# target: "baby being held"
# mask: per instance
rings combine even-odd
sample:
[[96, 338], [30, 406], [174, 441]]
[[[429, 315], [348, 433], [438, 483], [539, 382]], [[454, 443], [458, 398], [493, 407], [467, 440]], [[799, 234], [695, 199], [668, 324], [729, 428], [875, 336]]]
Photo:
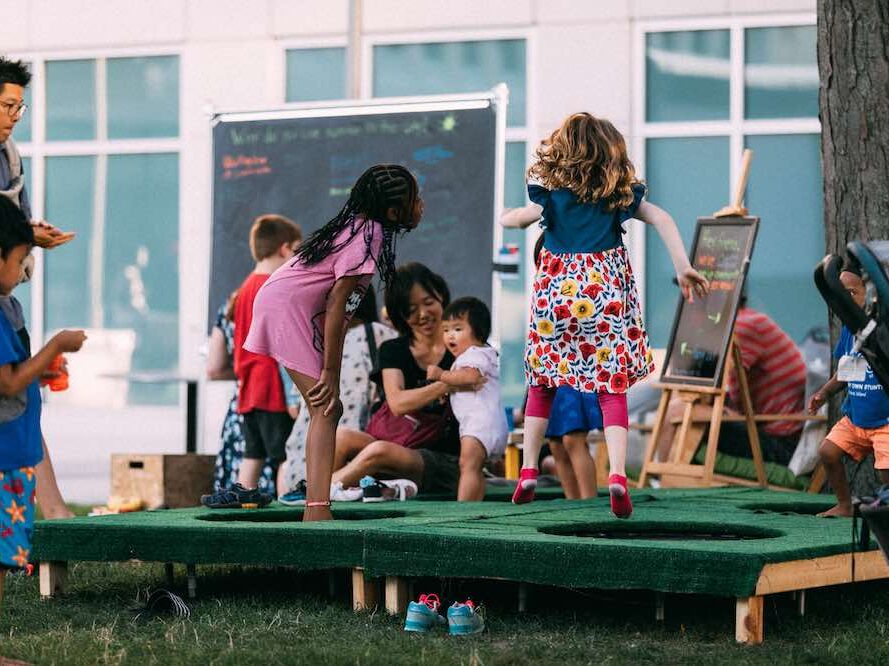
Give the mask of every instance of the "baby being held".
[[449, 399], [459, 426], [461, 444], [458, 500], [483, 500], [485, 487], [482, 467], [487, 457], [502, 454], [506, 445], [508, 429], [500, 395], [499, 366], [498, 353], [486, 343], [492, 326], [488, 307], [477, 298], [465, 297], [456, 300], [449, 305], [443, 315], [443, 335], [445, 344], [456, 359], [449, 371], [430, 364], [427, 370], [428, 380], [445, 382], [455, 390]]

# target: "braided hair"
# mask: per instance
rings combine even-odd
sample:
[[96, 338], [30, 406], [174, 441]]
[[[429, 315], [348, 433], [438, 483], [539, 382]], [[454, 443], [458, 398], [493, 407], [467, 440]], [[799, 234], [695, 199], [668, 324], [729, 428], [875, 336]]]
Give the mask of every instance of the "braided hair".
[[[314, 265], [348, 244], [358, 233], [363, 231], [366, 249], [363, 261], [372, 255], [373, 228], [359, 219], [359, 214], [366, 219], [379, 221], [383, 226], [383, 241], [376, 262], [381, 281], [387, 285], [395, 271], [395, 250], [397, 235], [408, 231], [412, 228], [412, 213], [419, 194], [416, 179], [406, 167], [395, 164], [378, 164], [367, 169], [353, 186], [348, 199], [338, 214], [301, 244], [295, 255], [296, 259], [306, 265]], [[388, 219], [388, 211], [392, 207], [398, 211], [395, 222]], [[348, 237], [337, 243], [336, 238], [347, 228], [351, 229]]]

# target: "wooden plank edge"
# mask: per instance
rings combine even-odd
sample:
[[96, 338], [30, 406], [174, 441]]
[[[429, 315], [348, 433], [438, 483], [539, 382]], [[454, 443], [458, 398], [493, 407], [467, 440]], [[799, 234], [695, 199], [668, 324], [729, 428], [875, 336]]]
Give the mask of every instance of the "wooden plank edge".
[[754, 595], [762, 595], [834, 585], [889, 578], [889, 565], [880, 550], [854, 554], [855, 561], [854, 580], [852, 576], [852, 553], [831, 556], [777, 563], [771, 563], [764, 566], [757, 581]]

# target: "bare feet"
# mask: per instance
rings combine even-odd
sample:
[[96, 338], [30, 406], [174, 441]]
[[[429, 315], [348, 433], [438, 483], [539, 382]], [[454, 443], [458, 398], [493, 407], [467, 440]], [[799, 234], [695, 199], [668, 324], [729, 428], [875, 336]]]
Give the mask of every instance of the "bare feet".
[[333, 516], [329, 507], [309, 507], [305, 509], [302, 520], [304, 522], [311, 522], [318, 521], [333, 520]]
[[836, 506], [826, 511], [817, 514], [817, 517], [852, 517], [853, 514], [851, 505], [845, 505], [837, 504]]
[[75, 515], [67, 506], [64, 505], [50, 509], [42, 509], [44, 519], [50, 520], [57, 519], [66, 519], [75, 517]]

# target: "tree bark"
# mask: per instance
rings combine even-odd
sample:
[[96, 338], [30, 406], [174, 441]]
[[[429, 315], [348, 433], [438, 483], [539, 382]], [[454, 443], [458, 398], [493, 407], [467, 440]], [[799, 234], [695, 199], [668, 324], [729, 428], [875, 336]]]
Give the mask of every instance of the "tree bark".
[[[817, 43], [820, 84], [819, 96], [824, 194], [824, 222], [827, 253], [845, 255], [847, 243], [852, 240], [889, 239], [889, 94], [889, 0], [818, 0], [818, 36]], [[879, 483], [871, 463], [854, 469], [852, 485], [853, 494], [868, 494]], [[839, 402], [835, 400], [831, 410], [831, 422], [838, 416]], [[835, 318], [831, 325], [833, 341], [837, 339], [838, 327]]]

